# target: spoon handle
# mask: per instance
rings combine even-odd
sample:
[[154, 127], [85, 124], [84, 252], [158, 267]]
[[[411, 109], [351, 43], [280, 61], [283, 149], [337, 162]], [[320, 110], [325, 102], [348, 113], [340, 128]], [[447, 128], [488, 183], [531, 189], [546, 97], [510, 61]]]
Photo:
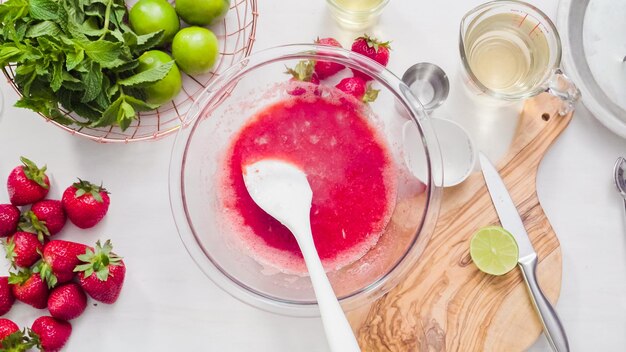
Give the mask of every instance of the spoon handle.
[[315, 248], [310, 228], [300, 230], [301, 235], [296, 236], [304, 258], [318, 303], [323, 324], [327, 338], [331, 351], [336, 352], [361, 352], [350, 325], [339, 303], [322, 265], [317, 252]]

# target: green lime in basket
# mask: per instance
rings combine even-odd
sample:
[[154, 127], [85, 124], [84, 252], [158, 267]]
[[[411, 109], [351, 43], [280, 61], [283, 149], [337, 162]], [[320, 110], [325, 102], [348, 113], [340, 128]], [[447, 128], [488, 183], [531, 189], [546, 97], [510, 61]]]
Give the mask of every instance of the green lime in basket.
[[478, 268], [485, 273], [498, 276], [503, 275], [515, 268], [518, 262], [519, 256], [519, 250], [515, 239], [512, 234], [503, 228], [498, 226], [490, 226], [479, 229], [473, 236], [470, 243], [470, 254], [473, 261]]

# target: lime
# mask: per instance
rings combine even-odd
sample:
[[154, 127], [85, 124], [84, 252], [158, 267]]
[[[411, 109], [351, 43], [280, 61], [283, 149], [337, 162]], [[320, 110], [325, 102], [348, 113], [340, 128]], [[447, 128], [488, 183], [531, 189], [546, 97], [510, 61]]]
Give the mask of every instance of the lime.
[[169, 43], [180, 28], [180, 21], [173, 6], [165, 0], [140, 0], [132, 7], [129, 13], [129, 21], [134, 31], [139, 35], [143, 35], [162, 30], [164, 31], [164, 36], [160, 44]]
[[[143, 89], [147, 96], [147, 102], [154, 104], [163, 104], [175, 98], [182, 88], [182, 78], [178, 67], [174, 64], [167, 75], [162, 79], [156, 82], [150, 84]], [[173, 58], [163, 51], [155, 50], [144, 52], [139, 58], [138, 72], [146, 71], [163, 65], [173, 60]]]
[[175, 9], [177, 13], [184, 22], [190, 25], [205, 26], [214, 24], [225, 16], [230, 7], [230, 0], [176, 0]]
[[519, 258], [519, 250], [515, 239], [511, 233], [501, 227], [495, 226], [490, 226], [479, 229], [473, 236], [470, 243], [470, 254], [473, 261], [478, 268], [485, 273], [498, 276], [506, 274], [516, 266]]
[[215, 64], [219, 56], [219, 42], [214, 33], [210, 30], [202, 27], [193, 26], [182, 29], [176, 34], [172, 43], [172, 54], [177, 64], [182, 71], [190, 75], [197, 75], [207, 73]]

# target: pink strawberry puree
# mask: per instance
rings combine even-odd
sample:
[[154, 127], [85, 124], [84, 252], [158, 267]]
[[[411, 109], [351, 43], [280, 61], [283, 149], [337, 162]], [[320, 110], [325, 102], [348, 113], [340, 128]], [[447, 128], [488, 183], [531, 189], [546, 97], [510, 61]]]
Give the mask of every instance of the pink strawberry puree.
[[258, 207], [248, 194], [243, 181], [241, 166], [265, 158], [279, 158], [296, 164], [306, 173], [313, 192], [311, 212], [311, 225], [315, 244], [326, 270], [337, 269], [357, 260], [376, 244], [390, 218], [396, 197], [395, 169], [392, 158], [383, 140], [365, 117], [362, 104], [337, 92], [338, 97], [321, 97], [317, 94], [308, 93], [303, 95], [285, 99], [265, 108], [254, 116], [236, 135], [226, 154], [220, 201], [227, 211], [228, 220], [235, 225], [235, 231], [256, 260], [286, 272], [303, 272], [305, 268], [297, 243], [289, 230]]

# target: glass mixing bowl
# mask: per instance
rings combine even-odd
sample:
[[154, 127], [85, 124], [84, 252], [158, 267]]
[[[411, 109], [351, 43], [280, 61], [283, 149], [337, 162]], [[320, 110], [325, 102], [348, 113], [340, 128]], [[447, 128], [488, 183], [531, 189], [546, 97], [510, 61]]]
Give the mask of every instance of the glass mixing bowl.
[[[329, 279], [344, 309], [353, 309], [379, 297], [395, 286], [414, 266], [431, 236], [440, 204], [441, 160], [437, 141], [422, 107], [402, 81], [381, 65], [365, 57], [343, 49], [304, 44], [277, 47], [255, 53], [227, 70], [210, 85], [189, 111], [174, 144], [170, 167], [170, 196], [172, 211], [181, 238], [187, 250], [202, 271], [220, 287], [243, 302], [267, 311], [294, 316], [314, 316], [319, 314], [309, 277], [305, 275], [291, 274], [269, 269], [246, 254], [237, 239], [224, 224], [225, 220], [218, 197], [218, 176], [223, 167], [220, 161], [237, 132], [256, 112], [272, 103], [288, 97], [288, 90], [281, 88], [290, 78], [284, 74], [285, 66], [293, 67], [301, 60], [321, 60], [343, 64], [348, 68], [357, 69], [372, 77], [372, 85], [380, 91], [378, 99], [368, 105], [368, 118], [385, 140], [397, 170], [397, 197], [391, 218], [377, 244], [358, 260], [338, 270], [328, 272]], [[344, 75], [352, 74], [349, 69], [321, 84], [333, 85]], [[416, 139], [424, 148], [408, 149]]]

